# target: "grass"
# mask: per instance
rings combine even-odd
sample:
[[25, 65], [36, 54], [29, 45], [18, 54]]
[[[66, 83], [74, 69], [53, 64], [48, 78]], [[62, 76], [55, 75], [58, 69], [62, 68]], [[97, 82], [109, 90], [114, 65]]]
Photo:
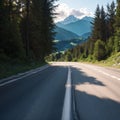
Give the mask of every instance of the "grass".
[[80, 62], [82, 62], [94, 64], [98, 65], [103, 66], [111, 67], [118, 68], [120, 69], [120, 52], [116, 53], [115, 53], [111, 55], [112, 56], [108, 58], [108, 59], [100, 61], [94, 60], [89, 61], [91, 60], [80, 60]]
[[10, 76], [15, 75], [19, 73], [20, 73], [33, 69], [37, 68], [46, 64], [48, 63], [42, 62], [43, 63], [37, 62], [12, 62], [14, 61], [5, 62], [1, 61], [3, 62], [0, 62], [0, 79], [5, 78]]
[[111, 67], [120, 68], [120, 52], [117, 53], [113, 54], [112, 53], [111, 57], [110, 57], [107, 59], [99, 62], [97, 61], [96, 63], [103, 66], [107, 66]]

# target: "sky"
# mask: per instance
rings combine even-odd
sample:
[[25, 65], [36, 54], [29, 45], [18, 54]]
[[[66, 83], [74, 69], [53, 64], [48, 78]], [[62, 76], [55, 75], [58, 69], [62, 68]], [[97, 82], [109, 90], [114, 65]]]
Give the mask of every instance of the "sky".
[[55, 20], [56, 22], [61, 21], [70, 15], [74, 15], [76, 17], [81, 18], [85, 16], [90, 16], [94, 17], [95, 9], [96, 11], [96, 6], [99, 4], [101, 6], [103, 5], [106, 10], [106, 7], [108, 3], [111, 4], [112, 2], [112, 1], [116, 2], [116, 0], [59, 0], [55, 3], [60, 5], [56, 8], [56, 11], [59, 15], [58, 14]]

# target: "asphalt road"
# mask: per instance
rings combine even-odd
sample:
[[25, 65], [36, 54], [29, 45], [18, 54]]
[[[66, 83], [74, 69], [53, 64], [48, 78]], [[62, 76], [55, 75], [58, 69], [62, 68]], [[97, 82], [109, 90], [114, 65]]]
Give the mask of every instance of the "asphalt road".
[[55, 66], [57, 65], [50, 67], [42, 71], [29, 76], [14, 82], [6, 84], [0, 87], [0, 120], [61, 120], [62, 113], [64, 100], [65, 92], [65, 85], [67, 78], [68, 67], [62, 66]]
[[73, 63], [72, 68], [71, 66], [72, 72], [72, 77], [74, 89], [74, 96], [76, 116], [79, 120], [120, 120], [120, 70], [116, 69], [100, 67], [93, 65]]
[[[80, 63], [74, 63], [59, 62], [51, 64], [51, 66], [41, 71], [36, 70], [27, 75], [21, 77], [21, 76], [11, 79], [10, 82], [7, 81], [0, 83], [0, 120], [120, 120], [120, 70], [116, 69], [100, 67], [93, 65], [84, 64]], [[70, 115], [70, 117], [66, 115]], [[71, 84], [72, 81], [72, 86]]]

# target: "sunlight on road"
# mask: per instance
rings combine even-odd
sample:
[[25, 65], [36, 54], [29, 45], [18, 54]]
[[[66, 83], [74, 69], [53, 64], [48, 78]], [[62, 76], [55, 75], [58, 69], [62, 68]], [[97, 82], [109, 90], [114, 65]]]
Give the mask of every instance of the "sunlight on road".
[[113, 95], [113, 91], [112, 93], [106, 86], [100, 86], [92, 84], [90, 84], [86, 82], [87, 83], [85, 83], [81, 85], [79, 84], [80, 85], [75, 85], [75, 90], [82, 92], [84, 92], [90, 95], [97, 96], [95, 97], [102, 98], [109, 99], [113, 100], [117, 102], [120, 102], [120, 98], [116, 95], [115, 96], [115, 92]]

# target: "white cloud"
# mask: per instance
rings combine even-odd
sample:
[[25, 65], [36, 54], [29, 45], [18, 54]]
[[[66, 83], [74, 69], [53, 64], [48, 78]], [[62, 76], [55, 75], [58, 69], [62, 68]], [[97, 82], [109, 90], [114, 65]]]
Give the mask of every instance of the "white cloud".
[[63, 3], [59, 5], [56, 9], [56, 13], [58, 13], [58, 16], [57, 14], [55, 21], [57, 21], [55, 22], [60, 21], [64, 19], [70, 15], [73, 15], [77, 17], [77, 18], [81, 18], [85, 16], [92, 16], [94, 15], [90, 12], [89, 11], [87, 8], [80, 8], [79, 10], [73, 9], [75, 8], [70, 8], [67, 4]]

